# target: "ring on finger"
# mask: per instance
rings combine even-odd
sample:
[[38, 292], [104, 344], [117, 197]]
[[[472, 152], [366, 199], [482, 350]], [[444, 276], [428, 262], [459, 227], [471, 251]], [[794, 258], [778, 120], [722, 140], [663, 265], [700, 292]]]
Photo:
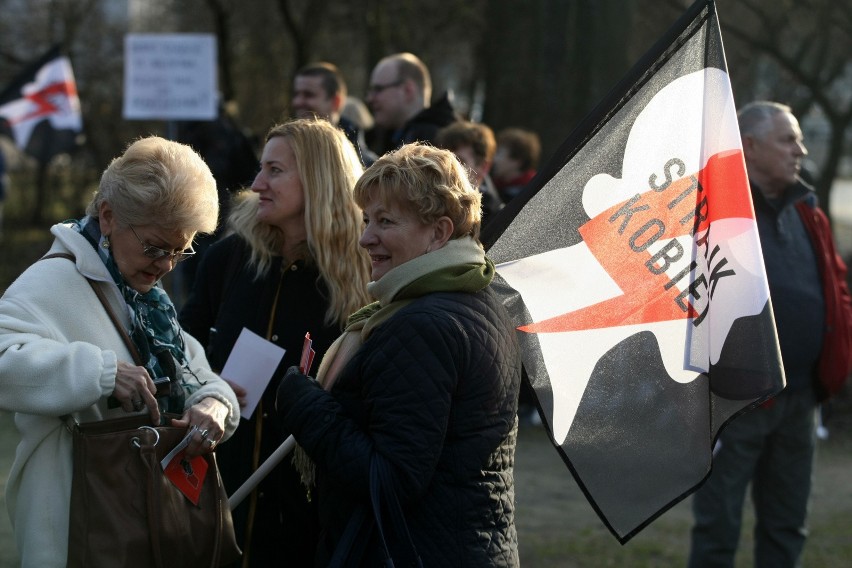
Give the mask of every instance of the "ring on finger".
[[203, 430], [201, 430], [200, 433], [202, 439], [207, 439], [209, 432], [208, 428]]
[[142, 409], [144, 407], [144, 403], [140, 400], [138, 399], [132, 401], [132, 406], [134, 411], [138, 411]]
[[216, 441], [212, 439], [207, 439], [206, 441], [207, 443], [210, 447], [211, 448], [215, 447], [216, 443]]

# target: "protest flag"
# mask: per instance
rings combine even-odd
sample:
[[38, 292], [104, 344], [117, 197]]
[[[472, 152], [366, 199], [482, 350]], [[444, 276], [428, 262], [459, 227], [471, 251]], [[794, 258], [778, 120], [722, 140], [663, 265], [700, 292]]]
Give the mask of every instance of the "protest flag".
[[695, 490], [710, 472], [713, 442], [724, 424], [779, 392], [784, 385], [783, 369], [714, 1], [697, 0], [567, 139], [519, 197], [510, 202], [481, 236], [498, 273], [494, 283], [518, 329], [524, 366], [550, 438], [601, 520], [622, 545], [665, 511]]
[[70, 61], [61, 52], [59, 46], [54, 46], [45, 54], [18, 74], [0, 94], [0, 129], [12, 137], [18, 147], [45, 165], [56, 154], [72, 151], [76, 144], [76, 137], [82, 130], [82, 120], [78, 95]]

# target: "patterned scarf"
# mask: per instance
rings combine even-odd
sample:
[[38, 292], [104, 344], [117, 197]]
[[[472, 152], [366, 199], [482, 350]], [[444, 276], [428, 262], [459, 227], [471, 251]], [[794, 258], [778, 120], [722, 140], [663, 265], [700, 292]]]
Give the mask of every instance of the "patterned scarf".
[[161, 411], [182, 413], [186, 396], [197, 390], [201, 385], [197, 378], [194, 383], [187, 383], [185, 375], [194, 376], [189, 369], [175, 307], [159, 282], [144, 294], [137, 291], [127, 285], [114, 260], [111, 249], [102, 246], [106, 238], [101, 234], [98, 219], [88, 216], [79, 221], [71, 220], [72, 228], [83, 235], [98, 253], [129, 309], [131, 320], [129, 334], [142, 359], [142, 364], [153, 378], [169, 376], [171, 387], [169, 395], [160, 400]]
[[[368, 291], [378, 300], [363, 307], [349, 317], [345, 331], [330, 347], [323, 358], [317, 372], [317, 380], [325, 390], [331, 390], [340, 372], [373, 331], [404, 307], [416, 299], [431, 293], [446, 292], [459, 292], [476, 293], [489, 285], [495, 275], [495, 268], [491, 260], [486, 257], [480, 245], [469, 236], [450, 241], [442, 248], [415, 258], [389, 271], [380, 280], [368, 283]], [[315, 476], [314, 464], [301, 447], [297, 445], [292, 460], [307, 490], [309, 499]]]

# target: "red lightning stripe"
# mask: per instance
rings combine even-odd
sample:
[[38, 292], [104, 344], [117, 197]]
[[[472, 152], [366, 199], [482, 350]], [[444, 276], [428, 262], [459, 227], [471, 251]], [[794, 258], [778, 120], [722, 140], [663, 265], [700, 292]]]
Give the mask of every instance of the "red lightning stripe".
[[12, 124], [16, 124], [40, 117], [59, 113], [60, 109], [52, 102], [58, 97], [66, 99], [77, 95], [76, 88], [73, 82], [67, 81], [65, 82], [57, 82], [46, 86], [37, 92], [26, 95], [26, 99], [32, 102], [37, 107], [27, 114], [16, 118]]
[[524, 332], [537, 333], [575, 331], [685, 319], [697, 315], [691, 305], [687, 311], [675, 300], [681, 291], [675, 286], [665, 287], [672, 279], [667, 273], [654, 274], [646, 264], [652, 256], [649, 250], [640, 250], [653, 240], [662, 244], [673, 238], [704, 231], [716, 220], [730, 218], [754, 218], [742, 153], [739, 149], [712, 155], [705, 168], [695, 175], [682, 177], [660, 191], [647, 191], [636, 199], [619, 204], [600, 214], [579, 229], [588, 248], [623, 292], [623, 295], [571, 312], [519, 328]]

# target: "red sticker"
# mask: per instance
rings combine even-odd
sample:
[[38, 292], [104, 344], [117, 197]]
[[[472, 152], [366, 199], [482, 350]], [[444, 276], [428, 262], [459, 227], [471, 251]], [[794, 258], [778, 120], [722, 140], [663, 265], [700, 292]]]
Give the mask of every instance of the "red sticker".
[[309, 332], [307, 332], [304, 339], [299, 368], [299, 371], [303, 374], [309, 375], [315, 352], [312, 348], [312, 340]]
[[170, 480], [194, 505], [198, 505], [199, 498], [208, 467], [207, 461], [201, 456], [197, 456], [191, 459], [186, 458], [185, 449], [173, 458], [166, 467], [164, 473]]

